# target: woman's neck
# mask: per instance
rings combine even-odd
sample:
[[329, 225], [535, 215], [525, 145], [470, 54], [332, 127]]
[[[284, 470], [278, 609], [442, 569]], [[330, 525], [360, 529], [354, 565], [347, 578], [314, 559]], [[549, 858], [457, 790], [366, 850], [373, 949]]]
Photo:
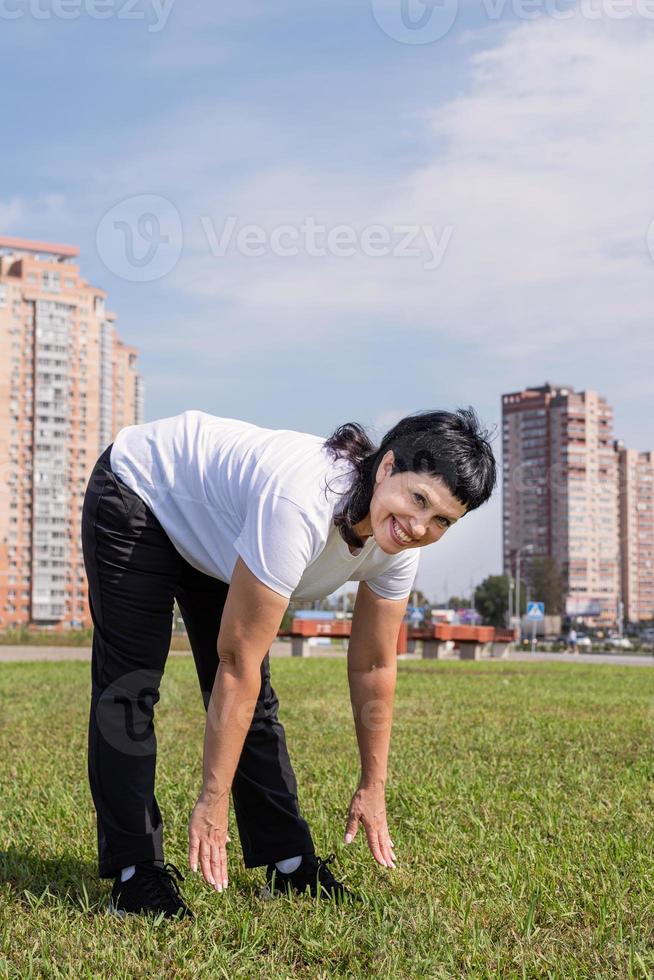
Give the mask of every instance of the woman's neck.
[[351, 553], [355, 554], [363, 548], [369, 535], [362, 536], [358, 533], [357, 528], [361, 527], [361, 521], [357, 526], [339, 525], [338, 530], [340, 535], [347, 545]]
[[370, 537], [372, 536], [372, 527], [369, 513], [363, 520], [354, 525], [352, 529], [362, 542], [363, 544]]

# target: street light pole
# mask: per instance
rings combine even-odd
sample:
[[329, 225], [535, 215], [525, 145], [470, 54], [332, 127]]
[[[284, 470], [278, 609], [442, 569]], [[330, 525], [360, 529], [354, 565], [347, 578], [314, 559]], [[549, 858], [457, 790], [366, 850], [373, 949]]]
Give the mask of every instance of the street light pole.
[[521, 587], [521, 578], [520, 573], [521, 557], [523, 553], [533, 552], [533, 545], [529, 544], [520, 549], [517, 550], [516, 567], [516, 606], [518, 639], [518, 643], [520, 643], [522, 639], [520, 601], [521, 595], [520, 591]]

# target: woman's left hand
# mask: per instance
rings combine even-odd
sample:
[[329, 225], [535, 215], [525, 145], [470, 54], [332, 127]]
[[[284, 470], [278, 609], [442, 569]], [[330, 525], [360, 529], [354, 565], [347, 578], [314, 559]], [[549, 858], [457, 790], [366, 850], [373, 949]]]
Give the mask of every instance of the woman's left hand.
[[395, 860], [394, 847], [389, 834], [386, 817], [384, 785], [368, 786], [360, 784], [353, 796], [351, 801], [345, 835], [345, 843], [349, 844], [355, 837], [361, 823], [366, 833], [369, 848], [376, 861], [384, 867], [395, 868]]
[[228, 886], [228, 878], [226, 845], [230, 839], [227, 831], [228, 817], [229, 791], [225, 791], [217, 796], [203, 791], [194, 808], [189, 823], [189, 864], [192, 870], [196, 871], [199, 863], [203, 876], [207, 882], [220, 892]]

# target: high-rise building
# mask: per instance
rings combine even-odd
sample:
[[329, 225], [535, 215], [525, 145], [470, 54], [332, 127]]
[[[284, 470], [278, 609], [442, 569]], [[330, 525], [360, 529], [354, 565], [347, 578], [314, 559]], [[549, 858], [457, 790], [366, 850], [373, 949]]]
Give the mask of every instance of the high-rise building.
[[631, 622], [636, 623], [654, 619], [654, 452], [642, 453], [625, 447], [623, 443], [617, 443], [620, 483], [620, 528], [623, 599], [626, 618]]
[[113, 315], [105, 310], [106, 293], [82, 279], [76, 260], [80, 251], [74, 247], [0, 236], [0, 629], [31, 624], [55, 627], [90, 624], [80, 538], [80, 518], [84, 491], [94, 462], [121, 426], [143, 421], [143, 381], [137, 371], [137, 350], [124, 344], [116, 334]]
[[503, 552], [505, 573], [515, 575], [518, 554], [528, 582], [530, 564], [534, 559], [549, 557], [557, 563], [566, 584], [566, 610], [569, 615], [580, 617], [592, 616], [598, 625], [616, 622], [620, 592], [620, 564], [618, 506], [618, 467], [612, 432], [613, 412], [604, 399], [593, 391], [577, 392], [570, 386], [545, 385], [503, 395]]

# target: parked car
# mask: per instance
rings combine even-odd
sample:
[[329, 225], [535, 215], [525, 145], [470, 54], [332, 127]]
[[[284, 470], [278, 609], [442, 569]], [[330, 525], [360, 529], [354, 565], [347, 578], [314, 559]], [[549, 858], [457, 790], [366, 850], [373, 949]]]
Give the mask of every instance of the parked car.
[[627, 636], [611, 635], [606, 641], [607, 645], [612, 649], [627, 650], [633, 650], [633, 645]]
[[[589, 652], [592, 648], [592, 639], [585, 634], [577, 633], [577, 648]], [[570, 646], [568, 638], [568, 634], [563, 634], [556, 638], [555, 643], [567, 648]]]

